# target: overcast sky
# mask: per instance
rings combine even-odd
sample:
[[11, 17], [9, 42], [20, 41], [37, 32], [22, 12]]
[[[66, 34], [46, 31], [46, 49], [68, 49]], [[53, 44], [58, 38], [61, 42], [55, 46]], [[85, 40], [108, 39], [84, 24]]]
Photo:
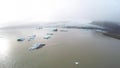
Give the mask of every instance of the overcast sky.
[[31, 23], [36, 22], [43, 22], [60, 21], [78, 21], [82, 19], [85, 20], [100, 20], [115, 21], [120, 22], [120, 0], [0, 0], [0, 27], [12, 25], [18, 25]]

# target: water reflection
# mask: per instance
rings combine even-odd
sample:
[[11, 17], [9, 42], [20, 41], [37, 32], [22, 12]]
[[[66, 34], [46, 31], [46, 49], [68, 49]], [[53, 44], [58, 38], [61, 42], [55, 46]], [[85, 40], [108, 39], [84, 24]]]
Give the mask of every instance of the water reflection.
[[9, 48], [10, 50], [9, 44], [9, 40], [6, 38], [0, 38], [0, 58], [3, 57], [7, 56], [9, 53]]
[[14, 65], [13, 60], [10, 59], [10, 54], [9, 56], [10, 50], [10, 46], [9, 39], [8, 39], [4, 37], [0, 38], [0, 68], [13, 68]]

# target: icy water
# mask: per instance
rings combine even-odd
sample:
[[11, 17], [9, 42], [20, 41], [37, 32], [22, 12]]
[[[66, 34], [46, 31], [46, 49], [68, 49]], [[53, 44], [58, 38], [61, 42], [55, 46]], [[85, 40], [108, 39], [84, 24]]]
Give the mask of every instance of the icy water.
[[[0, 68], [120, 68], [120, 40], [115, 39], [107, 37], [93, 31], [76, 29], [68, 29], [68, 32], [63, 32], [57, 31], [59, 32], [53, 32], [54, 35], [49, 39], [43, 39], [43, 37], [47, 34], [45, 33], [52, 32], [48, 29], [39, 29], [41, 30], [36, 29], [32, 28], [34, 29], [16, 29], [10, 30], [12, 29], [5, 30], [1, 30], [0, 33]], [[27, 50], [35, 43], [38, 43], [36, 42], [44, 43], [47, 45], [37, 50], [31, 51]], [[33, 35], [36, 34], [36, 38], [34, 40], [30, 41], [26, 40], [29, 38], [27, 37]], [[18, 43], [17, 38], [24, 37], [25, 37], [26, 38], [25, 41], [19, 42]]]

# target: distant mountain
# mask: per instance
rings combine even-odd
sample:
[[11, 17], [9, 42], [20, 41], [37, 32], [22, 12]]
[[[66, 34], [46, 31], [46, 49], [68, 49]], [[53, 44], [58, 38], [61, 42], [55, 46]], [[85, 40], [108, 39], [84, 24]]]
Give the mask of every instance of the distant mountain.
[[103, 27], [105, 32], [103, 34], [101, 31], [102, 34], [113, 38], [120, 39], [120, 24], [115, 22], [111, 22], [99, 21], [95, 21], [90, 24], [92, 24]]
[[120, 34], [120, 27], [119, 23], [113, 22], [107, 22], [103, 21], [105, 22], [101, 21], [95, 21], [91, 23], [91, 24], [103, 27], [103, 29], [104, 27], [107, 32], [115, 33], [119, 34], [118, 33]]

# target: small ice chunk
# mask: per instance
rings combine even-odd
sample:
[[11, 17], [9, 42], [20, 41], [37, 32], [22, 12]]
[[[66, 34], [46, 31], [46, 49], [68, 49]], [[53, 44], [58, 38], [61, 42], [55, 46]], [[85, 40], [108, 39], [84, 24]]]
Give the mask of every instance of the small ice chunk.
[[53, 33], [47, 33], [47, 35], [53, 35]]
[[95, 30], [96, 32], [105, 33], [107, 32], [103, 30]]
[[36, 35], [33, 35], [29, 37], [28, 41], [30, 41], [34, 39], [35, 39]]
[[53, 28], [52, 31], [58, 31], [58, 29], [57, 28]]
[[78, 62], [74, 62], [76, 65], [80, 63]]
[[44, 35], [44, 39], [49, 39], [50, 37], [50, 35], [46, 35], [45, 37]]
[[37, 26], [37, 29], [41, 29], [43, 28], [39, 26], [38, 28]]
[[18, 38], [17, 41], [24, 41], [26, 39], [24, 38]]
[[68, 32], [68, 30], [59, 30], [62, 32]]

